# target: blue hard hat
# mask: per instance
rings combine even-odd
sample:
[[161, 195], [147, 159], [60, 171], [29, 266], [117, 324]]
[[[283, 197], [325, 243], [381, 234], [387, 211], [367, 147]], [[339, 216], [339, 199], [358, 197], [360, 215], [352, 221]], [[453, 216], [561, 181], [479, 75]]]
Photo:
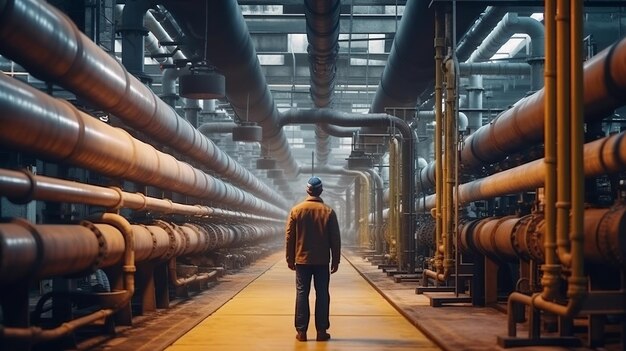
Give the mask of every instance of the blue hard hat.
[[313, 176], [308, 180], [306, 189], [308, 193], [318, 191], [322, 189], [322, 182], [320, 178], [315, 176]]

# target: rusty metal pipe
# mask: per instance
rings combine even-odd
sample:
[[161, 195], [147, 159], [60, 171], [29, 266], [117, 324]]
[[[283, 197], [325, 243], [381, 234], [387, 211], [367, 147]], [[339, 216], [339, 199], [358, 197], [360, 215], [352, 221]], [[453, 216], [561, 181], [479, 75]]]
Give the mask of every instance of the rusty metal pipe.
[[[477, 180], [460, 185], [459, 190], [459, 203], [464, 204], [475, 201], [532, 190], [545, 185], [545, 168], [544, 159], [539, 159], [511, 169]], [[594, 177], [604, 174], [610, 174], [626, 170], [626, 133], [620, 133], [585, 144], [584, 151], [584, 177]], [[435, 207], [436, 195], [431, 195], [418, 202], [417, 211], [428, 210]]]
[[435, 249], [434, 264], [438, 274], [443, 274], [443, 262], [444, 254], [440, 247], [443, 243], [443, 203], [444, 199], [443, 176], [443, 134], [444, 118], [442, 105], [443, 103], [443, 64], [445, 45], [443, 12], [438, 8], [435, 18], [435, 117], [435, 149], [434, 153], [435, 157], [435, 188], [436, 194], [442, 194], [436, 197], [436, 203], [434, 215], [435, 219]]
[[[284, 199], [217, 147], [170, 107], [139, 80], [130, 75], [120, 63], [81, 33], [70, 19], [50, 4], [33, 0], [10, 0], [0, 10], [0, 52], [24, 66], [29, 72], [45, 81], [54, 81], [94, 105], [114, 114], [130, 126], [185, 155], [259, 197], [282, 207], [287, 207]], [[99, 84], [93, 84], [94, 78]]]
[[[475, 169], [487, 164], [499, 161], [511, 153], [519, 152], [530, 145], [542, 142], [544, 131], [544, 108], [545, 90], [541, 89], [532, 95], [519, 101], [510, 109], [502, 113], [491, 123], [482, 127], [467, 138], [461, 153], [462, 166], [466, 169]], [[584, 90], [583, 100], [585, 122], [591, 122], [602, 119], [619, 106], [623, 106], [626, 99], [626, 37], [622, 39], [585, 62], [584, 69]], [[424, 174], [430, 174], [434, 165], [430, 165], [420, 171]], [[425, 183], [425, 187], [434, 187], [433, 183]], [[425, 181], [431, 178], [422, 177]]]
[[[285, 211], [271, 204], [261, 200], [233, 186], [175, 159], [170, 155], [158, 151], [153, 147], [134, 139], [125, 131], [110, 126], [81, 112], [66, 102], [57, 100], [25, 84], [0, 74], [0, 120], [6, 128], [0, 130], [0, 143], [10, 147], [65, 161], [113, 177], [123, 178], [145, 184], [161, 187], [165, 185], [171, 190], [196, 197], [208, 197], [214, 201], [253, 212], [284, 219]], [[21, 115], [20, 119], [12, 118], [16, 115]]]
[[265, 221], [275, 221], [280, 219], [259, 216], [246, 213], [215, 208], [199, 205], [189, 205], [172, 202], [171, 200], [148, 197], [140, 193], [129, 193], [115, 187], [104, 187], [86, 184], [39, 175], [34, 175], [27, 171], [19, 171], [0, 169], [0, 195], [6, 195], [11, 201], [22, 202], [34, 200], [52, 201], [78, 203], [101, 206], [111, 209], [127, 208], [140, 211], [144, 210], [170, 214], [176, 214], [199, 217], [211, 217], [247, 219]]
[[64, 323], [57, 327], [50, 329], [44, 329], [37, 327], [24, 328], [0, 327], [0, 334], [2, 338], [11, 339], [20, 339], [27, 340], [31, 343], [35, 343], [53, 340], [69, 334], [79, 328], [108, 317], [115, 313], [115, 309], [103, 309]]

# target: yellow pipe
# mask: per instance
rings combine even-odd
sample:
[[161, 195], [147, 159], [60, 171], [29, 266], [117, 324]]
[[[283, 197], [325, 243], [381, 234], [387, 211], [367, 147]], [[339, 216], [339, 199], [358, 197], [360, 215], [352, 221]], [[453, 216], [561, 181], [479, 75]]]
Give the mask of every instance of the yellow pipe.
[[556, 211], [555, 207], [557, 188], [556, 145], [556, 75], [556, 35], [554, 19], [556, 11], [555, 0], [546, 0], [544, 9], [545, 27], [545, 50], [544, 83], [545, 98], [544, 103], [544, 126], [545, 143], [544, 150], [545, 154], [544, 163], [545, 170], [544, 203], [545, 243], [545, 263], [542, 267], [543, 274], [541, 281], [543, 288], [542, 296], [546, 299], [552, 299], [558, 292], [560, 268], [556, 258]]
[[556, 91], [557, 103], [557, 168], [558, 174], [556, 212], [557, 252], [561, 263], [566, 266], [570, 265], [571, 257], [569, 251], [569, 222], [571, 202], [570, 159], [570, 70], [570, 52], [569, 48], [570, 42], [569, 24], [570, 20], [570, 0], [557, 0], [556, 16], [557, 60], [556, 72], [557, 78], [557, 87]]
[[389, 196], [389, 219], [390, 236], [393, 240], [389, 244], [389, 252], [392, 259], [398, 259], [397, 254], [397, 245], [400, 236], [399, 225], [400, 227], [399, 218], [399, 181], [399, 161], [400, 159], [398, 154], [399, 150], [398, 141], [396, 138], [391, 138], [389, 151], [390, 155], [390, 161], [389, 159], [390, 168], [389, 187], [390, 191]]
[[572, 109], [571, 142], [571, 166], [572, 182], [571, 187], [572, 201], [570, 243], [571, 247], [571, 275], [568, 279], [568, 290], [567, 294], [570, 300], [579, 300], [578, 304], [584, 299], [587, 293], [587, 278], [584, 271], [584, 170], [584, 161], [583, 157], [584, 141], [583, 90], [583, 71], [582, 52], [583, 30], [583, 7], [582, 0], [572, 0], [570, 9], [571, 13], [571, 102]]
[[[582, 56], [582, 19], [583, 11], [582, 0], [572, 0], [570, 5], [570, 0], [557, 0], [557, 46], [559, 50], [559, 63], [557, 67], [557, 109], [558, 113], [557, 130], [558, 135], [557, 176], [560, 180], [557, 195], [560, 202], [556, 205], [557, 211], [558, 257], [563, 265], [571, 266], [571, 274], [568, 279], [567, 304], [563, 305], [551, 301], [558, 290], [558, 281], [557, 276], [546, 282], [552, 286], [544, 286], [544, 291], [529, 296], [516, 292], [510, 295], [508, 301], [508, 333], [511, 337], [516, 335], [514, 305], [520, 303], [568, 318], [574, 317], [580, 310], [587, 293], [587, 278], [584, 274], [584, 230], [583, 225], [584, 207], [584, 177], [583, 148], [584, 140], [582, 108], [583, 85]], [[570, 219], [569, 206], [570, 195], [572, 199], [572, 216], [571, 234], [568, 228]], [[571, 106], [572, 124], [567, 123]], [[552, 7], [550, 1], [546, 0], [546, 10]], [[571, 28], [567, 26], [568, 15], [571, 20]], [[563, 187], [561, 183], [567, 183], [568, 187]], [[546, 259], [549, 250], [546, 246]], [[546, 22], [551, 19], [546, 15]], [[564, 131], [563, 122], [567, 127]], [[570, 175], [572, 178], [571, 185], [569, 179]], [[546, 241], [553, 239], [546, 237]], [[570, 140], [569, 133], [573, 136]], [[567, 156], [566, 160], [560, 159]], [[571, 35], [567, 29], [571, 29]], [[555, 258], [551, 252], [551, 258]]]
[[434, 263], [437, 270], [443, 269], [443, 257], [439, 247], [442, 243], [443, 223], [442, 215], [443, 211], [443, 164], [442, 155], [443, 113], [442, 109], [443, 93], [443, 74], [442, 69], [445, 43], [442, 17], [443, 12], [437, 9], [435, 17], [435, 113], [435, 149], [434, 153], [435, 159], [435, 188], [436, 198], [435, 221], [435, 259]]
[[444, 190], [445, 197], [444, 201], [445, 205], [444, 240], [444, 260], [443, 264], [444, 272], [444, 279], [448, 277], [454, 267], [453, 250], [452, 243], [455, 236], [455, 213], [456, 209], [454, 203], [455, 174], [454, 175], [457, 151], [457, 145], [456, 100], [456, 76], [454, 58], [451, 57], [446, 60], [445, 66], [446, 72], [446, 117], [445, 136], [446, 150], [444, 155], [446, 162], [444, 174], [446, 181], [445, 192]]

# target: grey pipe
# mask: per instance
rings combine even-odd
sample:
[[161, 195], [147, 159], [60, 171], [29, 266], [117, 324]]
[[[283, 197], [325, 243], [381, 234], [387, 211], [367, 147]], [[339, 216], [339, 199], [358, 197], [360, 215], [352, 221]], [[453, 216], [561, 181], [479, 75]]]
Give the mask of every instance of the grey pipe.
[[[340, 0], [327, 1], [305, 0], [304, 4], [307, 32], [310, 79], [311, 83], [310, 94], [316, 108], [326, 108], [331, 106], [333, 99], [336, 64], [339, 48], [338, 42], [340, 21]], [[322, 165], [327, 163], [330, 150], [330, 137], [326, 126], [316, 125], [316, 158], [318, 163]]]
[[424, 40], [422, 45], [422, 41], [416, 41], [417, 35], [431, 38], [434, 30], [434, 16], [429, 7], [431, 0], [414, 0], [407, 2], [390, 53], [370, 109], [371, 113], [386, 113], [386, 107], [415, 107], [418, 95], [426, 88], [431, 85], [435, 70], [434, 63], [434, 49], [431, 41]]
[[[483, 77], [479, 75], [471, 75], [469, 79], [469, 83], [466, 89], [468, 92], [468, 103], [470, 109], [482, 109], [483, 105], [483, 94], [484, 90], [483, 83]], [[468, 118], [468, 128], [470, 129], [470, 133], [475, 131], [479, 129], [483, 125], [482, 120], [483, 116], [482, 112], [478, 111], [470, 111]]]
[[125, 68], [80, 32], [69, 18], [47, 3], [34, 0], [14, 0], [9, 7], [8, 2], [0, 3], [0, 52], [18, 62], [34, 75], [45, 81], [56, 82], [91, 104], [114, 114], [130, 126], [183, 154], [227, 179], [269, 202], [287, 208], [284, 199], [218, 148], [142, 83], [128, 74]]
[[297, 123], [302, 124], [325, 123], [350, 127], [362, 126], [377, 128], [395, 127], [402, 134], [402, 176], [405, 180], [402, 185], [403, 223], [407, 245], [406, 250], [406, 262], [399, 262], [400, 267], [407, 267], [409, 273], [413, 273], [415, 269], [415, 242], [414, 231], [415, 213], [414, 209], [415, 199], [413, 178], [415, 174], [414, 159], [414, 133], [405, 121], [397, 117], [385, 114], [369, 114], [349, 113], [328, 109], [296, 110], [292, 109], [283, 113], [279, 121], [280, 126]]
[[[172, 38], [150, 11], [146, 13], [144, 20], [146, 21], [144, 23], [146, 27], [156, 38], [160, 42], [173, 42]], [[183, 60], [187, 59], [183, 52], [177, 49], [172, 58], [175, 60]], [[168, 47], [161, 46], [167, 49], [168, 53], [173, 50]]]
[[152, 2], [148, 0], [137, 0], [128, 2], [124, 7], [122, 14], [122, 25], [115, 29], [122, 33], [122, 62], [128, 72], [139, 78], [143, 82], [149, 82], [150, 78], [144, 73], [144, 58], [145, 36], [147, 32], [143, 25], [144, 21], [144, 17]]
[[531, 66], [527, 63], [516, 63], [488, 62], [463, 62], [459, 64], [461, 76], [482, 75], [529, 75], [531, 72]]
[[531, 48], [530, 57], [528, 60], [531, 66], [531, 88], [534, 92], [543, 86], [543, 66], [545, 43], [544, 27], [540, 22], [530, 17], [519, 17], [514, 13], [507, 13], [491, 32], [471, 55], [466, 62], [473, 62], [488, 61], [515, 33], [524, 33], [529, 35], [531, 39]]
[[493, 29], [497, 24], [509, 10], [508, 7], [489, 6], [475, 23], [468, 30], [458, 43], [456, 53], [457, 57], [459, 61], [465, 61], [478, 46], [482, 43], [484, 39]]
[[487, 61], [516, 33], [524, 33], [529, 35], [531, 39], [531, 55], [535, 57], [539, 57], [543, 58], [544, 54], [544, 46], [545, 38], [543, 25], [538, 21], [530, 17], [519, 17], [514, 13], [507, 13], [491, 32], [468, 58], [466, 62], [476, 62]]
[[205, 123], [199, 126], [198, 129], [202, 134], [221, 133], [232, 133], [233, 128], [238, 125], [234, 122], [208, 122], [210, 123]]
[[[295, 176], [299, 168], [292, 154], [285, 134], [278, 124], [279, 115], [260, 66], [254, 46], [239, 6], [235, 0], [207, 1], [200, 9], [178, 1], [168, 0], [163, 3], [173, 16], [186, 25], [187, 38], [191, 41], [195, 41], [197, 52], [202, 57], [206, 57], [226, 78], [226, 95], [239, 119], [255, 122], [263, 128], [262, 154], [276, 159], [287, 176]], [[205, 36], [205, 25], [207, 29]]]

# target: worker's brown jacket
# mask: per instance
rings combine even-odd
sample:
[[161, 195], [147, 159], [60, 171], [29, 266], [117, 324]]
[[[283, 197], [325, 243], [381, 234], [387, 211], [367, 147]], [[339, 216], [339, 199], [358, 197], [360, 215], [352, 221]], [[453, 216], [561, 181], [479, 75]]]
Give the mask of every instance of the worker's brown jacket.
[[340, 238], [340, 232], [336, 214], [333, 209], [323, 203], [323, 201], [320, 197], [308, 196], [304, 201], [292, 208], [287, 220], [286, 231], [286, 259], [288, 264], [305, 264], [328, 265], [332, 255], [332, 262], [335, 266], [339, 264], [341, 247]]

